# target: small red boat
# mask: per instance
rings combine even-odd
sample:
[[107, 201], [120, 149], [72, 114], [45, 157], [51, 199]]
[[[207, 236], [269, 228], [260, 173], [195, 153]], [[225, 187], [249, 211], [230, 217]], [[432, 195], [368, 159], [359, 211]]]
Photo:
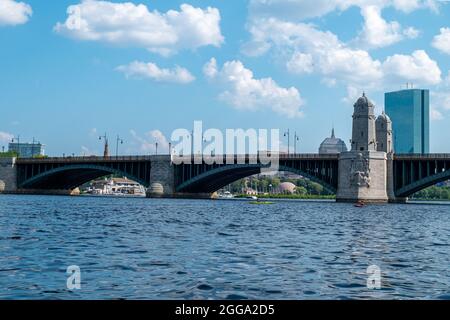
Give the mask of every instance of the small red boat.
[[365, 206], [365, 203], [362, 201], [360, 201], [355, 204], [354, 205], [355, 207], [359, 207], [360, 208]]

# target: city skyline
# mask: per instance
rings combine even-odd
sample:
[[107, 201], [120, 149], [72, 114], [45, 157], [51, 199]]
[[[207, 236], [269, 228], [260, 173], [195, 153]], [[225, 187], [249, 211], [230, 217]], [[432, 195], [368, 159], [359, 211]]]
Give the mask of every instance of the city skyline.
[[319, 1], [314, 9], [309, 8], [306, 1], [274, 1], [269, 3], [257, 0], [228, 3], [221, 1], [60, 1], [56, 4], [32, 0], [22, 1], [0, 0], [0, 40], [3, 44], [0, 62], [0, 88], [2, 112], [0, 123], [0, 146], [7, 145], [13, 136], [20, 134], [22, 142], [35, 138], [45, 144], [48, 155], [77, 154], [102, 154], [103, 144], [97, 138], [107, 131], [111, 142], [118, 133], [124, 141], [121, 152], [127, 154], [152, 154], [157, 141], [161, 152], [167, 148], [171, 132], [178, 128], [190, 128], [195, 120], [202, 120], [209, 128], [275, 128], [296, 131], [300, 138], [298, 152], [315, 152], [334, 125], [337, 136], [348, 144], [353, 104], [363, 91], [375, 102], [377, 115], [383, 111], [384, 92], [398, 90], [407, 83], [430, 90], [431, 107], [430, 152], [448, 152], [445, 139], [450, 107], [450, 64], [448, 60], [450, 53], [449, 4], [436, 1], [371, 1], [361, 5], [361, 1]]

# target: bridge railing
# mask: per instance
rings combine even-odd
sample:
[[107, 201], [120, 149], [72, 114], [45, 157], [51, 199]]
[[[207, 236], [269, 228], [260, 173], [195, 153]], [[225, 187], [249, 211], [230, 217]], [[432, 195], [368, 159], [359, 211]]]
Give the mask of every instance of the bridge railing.
[[429, 154], [394, 154], [394, 159], [399, 160], [435, 160], [433, 159], [440, 160], [449, 160], [450, 158], [450, 154], [448, 153], [431, 153]]
[[94, 156], [68, 156], [66, 157], [58, 157], [36, 158], [18, 158], [17, 161], [19, 163], [35, 163], [40, 162], [38, 163], [51, 162], [95, 162], [102, 161], [100, 162], [115, 161], [141, 161], [150, 160], [156, 156], [112, 156], [108, 157]]
[[[17, 163], [44, 163], [65, 162], [69, 163], [78, 162], [90, 162], [131, 161], [148, 161], [167, 158], [171, 155], [153, 155], [135, 156], [129, 155], [131, 156], [112, 156], [108, 157], [96, 156], [74, 156], [58, 157], [36, 158], [21, 158], [17, 159]], [[228, 155], [172, 155], [172, 160], [176, 158], [184, 160], [184, 162], [194, 159], [216, 159], [222, 157], [224, 160], [230, 157], [236, 159], [255, 159], [263, 157], [277, 158], [281, 160], [311, 159], [314, 160], [319, 159], [330, 160], [334, 160], [338, 158], [338, 154], [308, 154], [310, 153], [300, 154], [274, 153], [267, 152], [269, 153], [262, 153], [258, 155], [254, 154]]]

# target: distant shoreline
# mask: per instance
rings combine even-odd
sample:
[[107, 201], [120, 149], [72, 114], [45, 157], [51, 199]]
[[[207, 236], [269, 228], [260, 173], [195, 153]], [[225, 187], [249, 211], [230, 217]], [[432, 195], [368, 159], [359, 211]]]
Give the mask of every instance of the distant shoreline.
[[[256, 195], [258, 198], [263, 199], [289, 199], [310, 200], [335, 200], [337, 196], [333, 195], [328, 195], [330, 196], [322, 195], [298, 195], [294, 194], [290, 195], [286, 194], [272, 194], [268, 195]], [[241, 195], [236, 195], [235, 198], [246, 198], [252, 195], [248, 195], [240, 194]]]

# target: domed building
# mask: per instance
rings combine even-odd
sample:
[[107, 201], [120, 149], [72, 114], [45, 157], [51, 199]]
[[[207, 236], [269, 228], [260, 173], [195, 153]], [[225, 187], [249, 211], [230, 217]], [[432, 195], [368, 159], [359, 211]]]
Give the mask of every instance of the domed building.
[[321, 144], [319, 150], [319, 154], [336, 154], [347, 151], [347, 147], [344, 141], [341, 139], [335, 137], [335, 133], [334, 128], [332, 130], [331, 137], [325, 139]]
[[284, 182], [279, 185], [279, 189], [280, 193], [287, 194], [294, 194], [296, 189], [296, 185], [290, 182]]

